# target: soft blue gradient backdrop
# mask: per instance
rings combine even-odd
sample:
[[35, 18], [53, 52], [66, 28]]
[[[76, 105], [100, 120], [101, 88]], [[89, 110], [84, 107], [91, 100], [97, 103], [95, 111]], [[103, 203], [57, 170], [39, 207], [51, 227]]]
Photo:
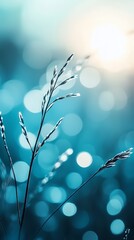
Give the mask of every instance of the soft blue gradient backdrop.
[[[43, 221], [52, 211], [57, 206], [108, 159], [121, 151], [134, 146], [134, 81], [134, 54], [133, 36], [134, 22], [133, 12], [134, 8], [134, 2], [129, 0], [116, 1], [70, 0], [0, 0], [0, 110], [3, 114], [8, 142], [13, 159], [18, 182], [20, 203], [23, 203], [25, 186], [31, 154], [21, 133], [18, 116], [20, 110], [23, 114], [31, 143], [34, 144], [36, 134], [39, 126], [41, 97], [47, 88], [55, 65], [61, 67], [72, 52], [76, 55], [64, 74], [65, 78], [75, 72], [79, 76], [55, 94], [57, 98], [71, 92], [80, 92], [81, 97], [77, 98], [67, 99], [56, 104], [48, 114], [42, 132], [42, 138], [50, 131], [59, 118], [65, 116], [64, 121], [39, 154], [35, 161], [30, 189], [31, 193], [31, 201], [28, 208], [25, 223], [26, 234], [28, 239]], [[97, 177], [74, 197], [52, 218], [36, 240], [50, 239], [69, 240], [113, 240], [122, 239], [123, 233], [127, 227], [132, 229], [130, 239], [133, 239], [134, 191], [134, 155], [129, 159], [121, 162], [114, 168], [106, 170]], [[102, 58], [90, 47], [93, 31], [99, 27], [108, 24], [115, 24], [124, 35], [126, 49], [119, 58], [107, 59]], [[5, 195], [1, 197], [3, 206], [1, 212], [1, 220], [9, 239], [13, 239], [16, 231], [15, 193], [12, 181], [6, 189]], [[42, 188], [39, 187], [41, 181], [57, 162], [60, 155], [70, 148], [73, 149], [73, 153], [59, 169], [52, 180]], [[0, 157], [10, 173], [8, 161], [1, 139], [0, 142]], [[2, 226], [0, 232], [0, 239], [4, 239]], [[104, 38], [108, 39], [106, 31]], [[88, 60], [84, 58], [91, 54]]]

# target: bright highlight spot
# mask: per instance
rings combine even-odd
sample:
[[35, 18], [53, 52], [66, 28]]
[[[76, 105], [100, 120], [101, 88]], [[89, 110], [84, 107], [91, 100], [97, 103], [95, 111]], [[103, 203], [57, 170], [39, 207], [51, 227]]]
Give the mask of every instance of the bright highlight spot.
[[81, 167], [84, 168], [88, 167], [92, 164], [93, 160], [91, 155], [87, 152], [82, 152], [78, 154], [76, 160], [77, 164]]
[[83, 69], [80, 75], [80, 81], [83, 86], [87, 88], [95, 88], [99, 83], [101, 79], [100, 76], [99, 72], [94, 68], [89, 67], [84, 69]]
[[104, 25], [97, 28], [96, 29], [92, 35], [91, 46], [98, 55], [99, 53], [100, 58], [104, 60], [108, 61], [121, 58], [125, 52], [126, 43], [126, 39], [125, 36], [116, 26], [112, 25], [108, 24], [110, 25]]
[[66, 154], [70, 156], [71, 155], [73, 154], [73, 149], [72, 148], [68, 148], [66, 151]]
[[[30, 149], [30, 147], [23, 133], [22, 132], [19, 138], [19, 142], [22, 147], [26, 149]], [[34, 146], [36, 139], [36, 137], [33, 133], [29, 132], [28, 131], [28, 136], [30, 143], [32, 147]]]
[[122, 221], [123, 220], [118, 219], [114, 220], [111, 224], [110, 228], [112, 233], [116, 235], [120, 234], [124, 231], [125, 227], [124, 222]]
[[65, 203], [62, 209], [63, 214], [68, 217], [70, 217], [76, 214], [77, 210], [77, 209], [76, 205], [70, 202], [66, 202], [68, 203]]
[[[29, 171], [29, 166], [26, 162], [22, 161], [17, 161], [19, 162], [14, 163], [13, 167], [15, 172], [16, 178], [17, 181], [20, 182], [25, 182], [27, 180]], [[11, 170], [10, 169], [10, 174], [12, 178], [14, 178]]]

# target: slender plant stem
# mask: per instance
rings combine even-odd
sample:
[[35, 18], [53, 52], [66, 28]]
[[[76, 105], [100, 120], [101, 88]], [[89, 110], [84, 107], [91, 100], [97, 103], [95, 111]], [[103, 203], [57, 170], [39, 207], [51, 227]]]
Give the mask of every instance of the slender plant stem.
[[20, 211], [19, 204], [19, 199], [18, 195], [17, 182], [15, 172], [13, 166], [13, 162], [8, 148], [7, 145], [6, 139], [4, 139], [4, 146], [8, 156], [12, 172], [14, 180], [15, 186], [16, 201], [17, 208], [18, 218], [19, 226], [21, 223]]
[[21, 233], [24, 220], [26, 208], [27, 201], [29, 188], [30, 181], [32, 168], [34, 159], [35, 159], [35, 153], [37, 145], [41, 131], [43, 124], [43, 122], [44, 118], [42, 118], [40, 126], [36, 140], [35, 145], [33, 150], [30, 164], [28, 176], [26, 187], [24, 202], [22, 214], [20, 226], [19, 233], [19, 240], [21, 239]]
[[[57, 82], [59, 78], [62, 74], [64, 71], [66, 66], [67, 66], [71, 59], [73, 55], [71, 55], [67, 60], [64, 66], [55, 77], [55, 81], [53, 85], [54, 86], [50, 86], [50, 90], [48, 91], [50, 91], [46, 106], [45, 107], [41, 120], [40, 126], [38, 132], [34, 147], [32, 153], [32, 154], [29, 170], [28, 177], [26, 185], [26, 189], [25, 193], [24, 202], [22, 213], [21, 221], [19, 230], [19, 234], [18, 239], [20, 240], [21, 238], [21, 233], [22, 229], [25, 216], [27, 201], [29, 189], [31, 174], [34, 160], [36, 156], [36, 151], [38, 142], [43, 125], [45, 118], [49, 105], [51, 98], [56, 86]], [[54, 82], [54, 77], [53, 80]]]
[[42, 229], [46, 224], [57, 212], [65, 203], [69, 200], [82, 188], [92, 179], [103, 169], [101, 168], [99, 168], [95, 173], [84, 182], [80, 185], [81, 186], [77, 188], [65, 201], [62, 201], [64, 202], [60, 204], [48, 217], [42, 224], [39, 228], [38, 230], [32, 239], [33, 240], [36, 236], [37, 238], [37, 236]]
[[40, 125], [37, 136], [34, 147], [32, 154], [30, 165], [29, 170], [27, 182], [26, 187], [24, 202], [22, 214], [20, 226], [19, 232], [19, 236], [18, 239], [20, 240], [21, 238], [21, 233], [23, 225], [25, 214], [27, 202], [29, 187], [31, 175], [32, 168], [35, 157], [36, 149], [40, 135], [42, 128], [45, 118], [47, 111], [47, 107], [48, 109], [49, 104], [53, 91], [54, 90], [52, 90], [49, 97], [44, 113], [42, 117]]

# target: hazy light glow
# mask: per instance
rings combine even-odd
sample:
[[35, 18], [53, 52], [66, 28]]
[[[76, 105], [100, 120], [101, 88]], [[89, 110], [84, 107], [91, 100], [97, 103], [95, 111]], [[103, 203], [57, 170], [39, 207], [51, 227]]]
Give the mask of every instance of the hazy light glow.
[[15, 104], [14, 105], [14, 100], [12, 95], [11, 92], [8, 91], [8, 89], [4, 89], [0, 90], [0, 108], [2, 113], [5, 114], [6, 114], [12, 110]]
[[45, 67], [45, 65], [49, 62], [51, 58], [50, 53], [50, 51], [48, 51], [43, 41], [34, 41], [32, 42], [26, 46], [25, 46], [23, 54], [23, 58], [26, 64], [33, 68], [37, 69], [41, 69], [41, 68]]
[[[24, 95], [26, 91], [26, 87], [24, 82], [17, 80], [10, 80], [6, 82], [3, 85], [3, 90], [7, 91], [8, 93], [8, 98], [10, 99], [11, 103], [10, 102], [9, 106], [13, 101], [14, 105], [17, 105], [21, 103]], [[10, 98], [12, 98], [12, 102], [11, 100]], [[17, 88], [17, 92], [16, 90]]]
[[[17, 181], [20, 182], [25, 182], [27, 180], [29, 171], [29, 166], [26, 162], [22, 161], [17, 161], [19, 162], [14, 163], [13, 167], [15, 172], [16, 178]], [[11, 172], [10, 170], [10, 174], [13, 179], [13, 177], [12, 170]]]
[[99, 104], [101, 109], [105, 111], [109, 111], [113, 109], [115, 101], [114, 96], [112, 93], [113, 92], [108, 91], [104, 91], [100, 94], [99, 99]]
[[84, 168], [89, 167], [92, 163], [93, 160], [91, 155], [87, 152], [82, 152], [78, 154], [76, 160], [77, 164], [81, 167]]
[[116, 26], [108, 24], [109, 25], [104, 25], [97, 27], [92, 36], [91, 45], [91, 46], [99, 55], [101, 59], [108, 61], [121, 58], [125, 52], [125, 48], [126, 42], [125, 36]]
[[94, 68], [89, 67], [84, 69], [83, 69], [80, 75], [80, 81], [83, 86], [87, 88], [95, 88], [99, 83], [101, 79], [100, 76], [99, 72]]
[[[86, 55], [88, 53], [92, 54], [89, 60], [90, 65], [109, 70], [115, 72], [125, 69], [131, 69], [133, 65], [133, 38], [129, 37], [127, 33], [132, 26], [132, 16], [128, 10], [128, 5], [131, 8], [129, 4], [126, 3], [120, 8], [117, 7], [116, 3], [111, 2], [110, 4], [103, 4], [99, 1], [93, 1], [89, 7], [82, 9], [82, 4], [78, 6], [78, 10], [72, 14], [65, 30], [66, 32], [68, 29], [68, 34], [65, 35], [64, 41], [68, 48], [76, 52], [80, 56]], [[92, 4], [95, 4], [93, 8], [92, 9]]]
[[114, 92], [115, 102], [115, 107], [117, 110], [124, 109], [122, 108], [126, 107], [128, 98], [126, 93], [123, 89], [119, 88], [118, 89], [117, 87], [116, 92]]
[[62, 208], [62, 211], [65, 216], [70, 217], [76, 214], [77, 210], [77, 209], [76, 205], [70, 202], [68, 202], [64, 204]]
[[24, 100], [24, 104], [25, 106], [30, 112], [35, 113], [39, 113], [41, 110], [41, 104], [43, 96], [42, 91], [40, 90], [32, 90], [30, 91], [25, 95]]
[[125, 227], [125, 226], [123, 221], [119, 219], [117, 219], [113, 221], [110, 226], [111, 232], [116, 235], [120, 234], [124, 231]]

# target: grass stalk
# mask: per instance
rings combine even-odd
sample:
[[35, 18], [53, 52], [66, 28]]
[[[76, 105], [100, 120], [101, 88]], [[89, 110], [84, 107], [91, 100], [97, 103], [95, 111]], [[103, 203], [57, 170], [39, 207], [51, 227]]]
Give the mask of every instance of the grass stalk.
[[51, 218], [56, 214], [59, 209], [61, 209], [61, 207], [77, 193], [81, 189], [91, 180], [102, 171], [105, 169], [110, 168], [115, 166], [117, 161], [120, 160], [126, 159], [126, 158], [130, 157], [130, 156], [132, 153], [132, 148], [131, 148], [127, 150], [120, 153], [119, 153], [112, 158], [110, 159], [103, 165], [90, 177], [79, 186], [81, 187], [79, 187], [64, 201], [54, 210], [42, 224], [39, 228], [36, 233], [32, 239], [32, 240], [39, 234], [42, 229]]
[[11, 157], [9, 149], [7, 143], [5, 131], [5, 127], [3, 122], [3, 118], [0, 112], [0, 121], [1, 135], [4, 145], [9, 161], [10, 165], [14, 180], [15, 190], [16, 199], [16, 203], [18, 218], [19, 226], [21, 223], [20, 211], [19, 204], [18, 189], [17, 184], [16, 175], [14, 170], [12, 157]]

